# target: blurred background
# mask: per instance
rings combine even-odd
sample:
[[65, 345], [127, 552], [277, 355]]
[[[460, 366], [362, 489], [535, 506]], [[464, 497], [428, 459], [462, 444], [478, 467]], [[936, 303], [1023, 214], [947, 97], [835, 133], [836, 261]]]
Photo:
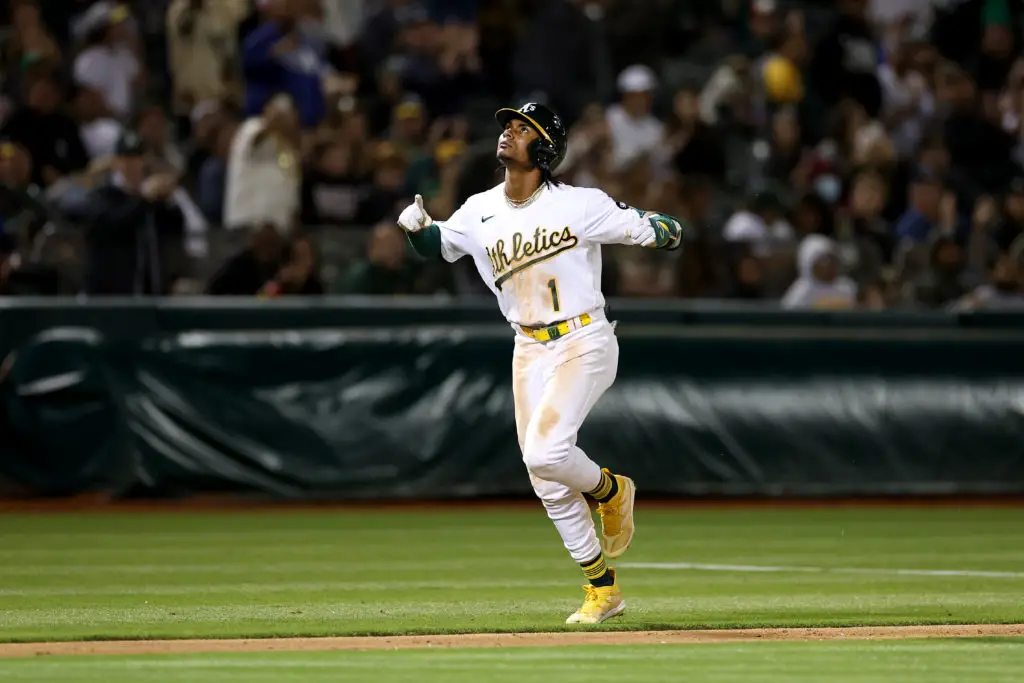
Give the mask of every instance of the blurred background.
[[606, 247], [602, 277], [621, 344], [618, 378], [580, 432], [580, 445], [606, 466], [629, 473], [648, 496], [1020, 495], [1024, 487], [1024, 149], [1024, 4], [1007, 0], [258, 0], [13, 0], [1, 3], [0, 92], [0, 438], [0, 490], [55, 496], [99, 488], [122, 496], [241, 491], [276, 497], [463, 497], [531, 494], [515, 435], [509, 329], [467, 258], [454, 265], [417, 259], [394, 221], [417, 192], [437, 219], [498, 181], [496, 108], [541, 100], [559, 111], [572, 131], [561, 175], [568, 183], [601, 188], [620, 202], [682, 216], [692, 227], [678, 252]]
[[468, 196], [496, 184], [494, 109], [536, 99], [556, 108], [571, 127], [569, 151], [560, 173], [571, 184], [600, 187], [620, 201], [683, 216], [695, 226], [683, 251], [669, 255], [605, 248], [606, 294], [626, 298], [733, 299], [796, 308], [1020, 308], [1024, 251], [1024, 61], [1019, 60], [1023, 7], [1008, 0], [638, 0], [149, 0], [127, 3], [81, 0], [10, 0], [2, 4], [0, 142], [0, 295], [419, 295], [459, 298], [486, 293], [468, 261], [451, 266], [418, 261], [394, 225], [398, 211], [420, 192], [434, 217], [446, 217]]

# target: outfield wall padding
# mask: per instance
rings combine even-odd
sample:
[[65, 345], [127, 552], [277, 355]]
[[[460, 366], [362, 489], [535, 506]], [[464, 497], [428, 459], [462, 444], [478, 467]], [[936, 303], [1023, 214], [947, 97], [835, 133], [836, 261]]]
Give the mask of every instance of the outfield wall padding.
[[[314, 303], [155, 302], [84, 305], [26, 302], [0, 307], [0, 355], [16, 350], [13, 366], [0, 387], [0, 475], [39, 495], [66, 495], [91, 489], [146, 496], [231, 492], [295, 499], [438, 498], [528, 494], [531, 488], [518, 453], [511, 388], [512, 331], [497, 319], [489, 302], [454, 305], [399, 300], [376, 308], [366, 300], [327, 300]], [[578, 443], [601, 464], [632, 475], [644, 493], [689, 496], [823, 496], [1024, 493], [1024, 315], [907, 315], [806, 314], [625, 303], [611, 311], [619, 323], [620, 362], [617, 381], [594, 408]]]

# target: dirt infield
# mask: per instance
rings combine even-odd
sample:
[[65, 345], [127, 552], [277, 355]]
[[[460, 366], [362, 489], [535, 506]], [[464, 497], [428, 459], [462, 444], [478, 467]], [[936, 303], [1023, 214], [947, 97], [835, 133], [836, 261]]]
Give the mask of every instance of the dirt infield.
[[996, 636], [1024, 636], [1024, 624], [1012, 625], [958, 625], [822, 628], [800, 628], [619, 632], [577, 632], [358, 637], [209, 640], [154, 640], [0, 644], [0, 657], [26, 657], [72, 655], [122, 655], [328, 651], [389, 650], [442, 648], [535, 647], [590, 645], [692, 644], [732, 642], [865, 640], [887, 640], [917, 638], [954, 638]]

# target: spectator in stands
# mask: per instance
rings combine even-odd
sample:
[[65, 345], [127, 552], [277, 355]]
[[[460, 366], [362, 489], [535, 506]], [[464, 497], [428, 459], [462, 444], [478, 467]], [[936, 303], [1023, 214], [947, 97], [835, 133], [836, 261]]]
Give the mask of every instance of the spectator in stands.
[[78, 86], [72, 100], [72, 112], [78, 126], [78, 131], [88, 157], [94, 160], [113, 156], [124, 129], [122, 123], [108, 114], [102, 95], [98, 90], [85, 86]]
[[559, 174], [573, 184], [578, 186], [599, 188], [606, 186], [611, 165], [610, 131], [603, 107], [597, 103], [592, 103], [585, 107], [579, 121], [570, 131], [566, 155], [559, 167]]
[[25, 191], [32, 187], [32, 171], [33, 165], [31, 156], [24, 147], [9, 140], [5, 140], [0, 143], [0, 186]]
[[367, 245], [365, 258], [354, 263], [337, 287], [337, 293], [380, 295], [394, 295], [422, 293], [432, 293], [427, 287], [425, 276], [427, 270], [423, 263], [410, 258], [407, 240], [391, 219], [374, 225]]
[[665, 138], [664, 126], [653, 113], [653, 97], [657, 83], [653, 70], [643, 65], [633, 65], [621, 72], [617, 82], [622, 101], [608, 107], [606, 115], [611, 139], [613, 168], [620, 171], [642, 156], [654, 155], [658, 160]]
[[322, 81], [326, 73], [326, 65], [314, 46], [303, 34], [298, 24], [300, 9], [298, 0], [262, 0], [261, 6], [264, 19], [260, 26], [247, 36], [244, 43], [242, 58], [245, 83], [245, 114], [250, 117], [259, 116], [273, 97], [282, 92], [291, 96], [298, 113], [298, 119], [303, 129], [310, 130], [315, 128], [325, 114], [325, 100]]
[[3, 58], [6, 69], [4, 81], [4, 90], [12, 93], [22, 88], [24, 78], [38, 75], [55, 73], [62, 66], [63, 60], [60, 47], [41, 19], [37, 3], [33, 0], [17, 0], [11, 3], [12, 31], [3, 48]]
[[877, 70], [877, 75], [882, 91], [882, 119], [893, 132], [893, 140], [900, 156], [906, 158], [913, 154], [923, 137], [927, 124], [934, 115], [936, 108], [935, 98], [929, 87], [928, 74], [921, 72], [922, 61], [918, 55], [923, 51], [929, 49], [920, 32], [912, 32], [913, 28], [903, 24], [894, 38], [895, 44]]
[[235, 61], [238, 50], [238, 24], [244, 16], [247, 3], [243, 0], [172, 0], [168, 9], [166, 23], [170, 71], [173, 83], [172, 104], [177, 116], [187, 116], [200, 101], [221, 100], [229, 94], [229, 89], [236, 82]]
[[763, 257], [775, 250], [792, 244], [794, 237], [793, 227], [785, 220], [786, 207], [779, 192], [775, 187], [769, 185], [754, 189], [749, 195], [746, 205], [730, 217], [723, 228], [723, 235], [726, 241], [749, 244], [756, 256]]
[[675, 170], [683, 177], [697, 175], [720, 182], [725, 181], [726, 169], [725, 153], [722, 141], [714, 128], [701, 121], [698, 96], [693, 90], [684, 89], [677, 92], [674, 98], [672, 113], [667, 122], [664, 133], [668, 150], [673, 156], [672, 160]]
[[[476, 19], [476, 1], [402, 0], [156, 0], [132, 4], [134, 16], [114, 0], [11, 0], [12, 24], [4, 51], [0, 139], [22, 142], [0, 147], [0, 178], [30, 196], [38, 182], [60, 208], [111, 189], [89, 190], [106, 175], [125, 127], [135, 130], [150, 153], [179, 174], [180, 184], [170, 195], [189, 231], [184, 242], [198, 255], [207, 221], [242, 229], [269, 219], [286, 244], [302, 225], [366, 226], [388, 220], [418, 192], [439, 219], [469, 195], [496, 184], [491, 131], [494, 101], [546, 99], [571, 126], [569, 152], [558, 171], [567, 182], [600, 188], [617, 199], [684, 215], [696, 226], [683, 252], [665, 262], [606, 256], [607, 291], [636, 296], [729, 296], [762, 301], [778, 300], [799, 273], [796, 247], [811, 234], [829, 236], [841, 270], [858, 282], [858, 305], [943, 304], [990, 282], [999, 255], [1024, 250], [1024, 135], [1024, 61], [1016, 61], [1024, 12], [1017, 5], [967, 0], [928, 10], [926, 0], [845, 0], [829, 6], [759, 0], [656, 8], [645, 15], [591, 0], [483, 3]], [[67, 103], [89, 164], [67, 162], [71, 144], [31, 108], [49, 98], [55, 121]], [[264, 117], [265, 105], [283, 92], [296, 104], [302, 124], [292, 126], [287, 116]], [[253, 296], [286, 265], [280, 255], [243, 290]], [[761, 193], [776, 184], [804, 198], [786, 221], [782, 192]], [[66, 74], [79, 86], [66, 103], [48, 85]], [[474, 272], [459, 293], [487, 294]], [[225, 257], [192, 260], [203, 273], [211, 272]], [[7, 227], [21, 240], [26, 237], [20, 213]], [[449, 278], [473, 265], [462, 262], [440, 270]], [[874, 25], [864, 18], [866, 1], [880, 18]], [[93, 40], [77, 55], [70, 38]], [[622, 67], [620, 103], [616, 99], [614, 74]], [[705, 60], [712, 52], [731, 55], [717, 65]], [[413, 291], [446, 290], [446, 285], [415, 285]], [[704, 200], [691, 202], [694, 187], [705, 187]], [[136, 272], [134, 264], [116, 263], [111, 270]], [[201, 208], [197, 212], [184, 190], [191, 187]], [[343, 270], [345, 264], [330, 262], [324, 275]], [[339, 242], [361, 233], [332, 231]], [[299, 246], [294, 271], [308, 262]], [[731, 216], [745, 191], [751, 201]], [[151, 75], [143, 107], [142, 75]]]
[[432, 116], [443, 117], [458, 115], [462, 112], [467, 98], [475, 93], [481, 85], [481, 63], [477, 52], [478, 36], [476, 28], [457, 24], [450, 24], [442, 28], [433, 23], [424, 15], [422, 19], [406, 25], [403, 31], [405, 51], [401, 77], [403, 86], [406, 90], [419, 96]]
[[435, 148], [425, 179], [426, 184], [424, 196], [429, 210], [439, 215], [450, 215], [457, 206], [458, 187], [466, 151], [465, 141], [455, 138], [440, 141]]
[[42, 188], [50, 185], [66, 174], [84, 168], [89, 160], [75, 121], [59, 109], [61, 99], [60, 85], [54, 76], [40, 76], [27, 84], [27, 95], [25, 105], [17, 109], [0, 130], [0, 135], [23, 146], [31, 155], [33, 166], [33, 181]]
[[890, 307], [886, 297], [886, 287], [883, 280], [868, 280], [858, 286], [856, 304], [858, 308], [873, 311], [880, 311]]
[[241, 125], [232, 142], [228, 162], [224, 219], [226, 227], [231, 229], [270, 222], [284, 234], [291, 233], [298, 219], [300, 206], [301, 166], [300, 134], [298, 114], [288, 94], [279, 94], [267, 102], [261, 116], [250, 118]]
[[750, 83], [750, 62], [744, 55], [731, 55], [724, 59], [704, 85], [700, 92], [700, 109], [702, 121], [709, 125], [751, 125], [754, 114], [754, 99], [751, 94], [754, 89]]
[[798, 253], [799, 276], [786, 293], [781, 302], [783, 307], [797, 309], [845, 309], [854, 307], [857, 299], [857, 288], [854, 282], [840, 273], [840, 263], [833, 240], [823, 235], [810, 235], [801, 242]]
[[743, 45], [746, 56], [757, 57], [770, 50], [780, 32], [784, 30], [783, 19], [776, 0], [749, 0], [745, 4], [748, 8], [748, 20], [742, 29], [746, 29], [743, 39]]
[[910, 241], [919, 244], [927, 242], [938, 232], [946, 232], [956, 229], [955, 198], [951, 193], [947, 193], [945, 183], [942, 177], [930, 169], [921, 169], [913, 180], [910, 191], [910, 205], [907, 210], [897, 222], [895, 228], [897, 239]]
[[375, 93], [369, 97], [369, 105], [367, 113], [369, 132], [376, 137], [384, 136], [392, 124], [396, 109], [407, 95], [403, 92], [402, 81], [402, 73], [405, 61], [403, 57], [396, 55], [385, 61], [378, 69], [376, 75], [377, 88]]
[[146, 150], [148, 159], [154, 172], [170, 172], [179, 173], [183, 171], [185, 166], [185, 159], [183, 155], [171, 139], [168, 133], [167, 119], [162, 108], [154, 103], [141, 108], [137, 118], [135, 128]]
[[882, 93], [877, 74], [877, 67], [879, 60], [879, 43], [866, 17], [867, 0], [840, 0], [838, 4], [840, 15], [814, 48], [811, 68], [811, 82], [815, 91], [830, 108], [847, 98], [862, 104], [870, 119], [880, 116], [882, 105]]
[[764, 265], [760, 259], [750, 251], [749, 246], [741, 244], [731, 255], [730, 264], [730, 289], [727, 293], [729, 298], [745, 300], [761, 300], [766, 298]]
[[236, 126], [239, 122], [238, 116], [228, 104], [207, 100], [196, 105], [190, 113], [188, 123], [183, 126], [189, 129], [189, 137], [183, 143], [183, 153], [186, 158], [186, 171], [190, 177], [197, 177], [205, 160], [211, 156], [216, 146], [220, 129], [229, 124]]
[[87, 254], [86, 292], [93, 295], [163, 295], [169, 293], [174, 280], [181, 274], [181, 255], [184, 233], [184, 217], [172, 198], [177, 185], [173, 174], [148, 174], [142, 141], [134, 131], [127, 131], [119, 143], [110, 181], [89, 193], [85, 206], [77, 207], [78, 216], [86, 226]]
[[318, 263], [311, 240], [306, 235], [294, 238], [286, 250], [282, 264], [273, 278], [259, 289], [257, 296], [272, 298], [288, 295], [298, 295], [307, 296], [324, 294], [324, 288], [318, 274]]
[[352, 173], [362, 178], [369, 174], [376, 137], [371, 133], [367, 116], [363, 108], [355, 97], [348, 95], [332, 96], [332, 103], [328, 115], [323, 121], [310, 149], [315, 149], [319, 146], [337, 144], [345, 146], [351, 158], [350, 166]]
[[1012, 156], [1015, 140], [1001, 126], [994, 116], [990, 118], [983, 112], [976, 83], [970, 72], [956, 65], [946, 64], [939, 70], [937, 96], [938, 100], [949, 112], [944, 123], [944, 141], [949, 153], [951, 165], [955, 167], [964, 180], [967, 188], [975, 192], [998, 192], [1011, 179], [1015, 172]]
[[407, 159], [414, 159], [428, 155], [430, 140], [428, 136], [427, 122], [428, 118], [427, 113], [419, 97], [412, 95], [403, 98], [392, 112], [392, 122], [387, 134], [388, 139], [393, 143], [399, 153]]
[[111, 7], [95, 5], [100, 11], [90, 12], [86, 19], [86, 37], [87, 47], [76, 57], [74, 65], [74, 79], [77, 84], [92, 88], [102, 93], [107, 111], [116, 118], [125, 120], [134, 113], [136, 100], [145, 83], [145, 70], [140, 63], [133, 45], [129, 10], [123, 5]]
[[423, 13], [422, 6], [411, 2], [397, 1], [399, 2], [384, 2], [367, 18], [362, 34], [358, 40], [360, 57], [370, 67], [371, 71], [377, 71], [392, 55], [394, 47], [398, 41], [399, 33], [403, 25], [413, 20], [419, 20]]
[[916, 299], [928, 307], [939, 307], [951, 304], [964, 295], [967, 290], [963, 279], [965, 266], [964, 249], [949, 235], [936, 234], [929, 244], [929, 268], [914, 281]]
[[405, 190], [405, 180], [408, 170], [408, 160], [392, 143], [383, 142], [378, 144], [374, 154], [372, 184], [359, 207], [357, 222], [364, 225], [371, 225], [396, 215], [409, 198]]
[[850, 240], [856, 247], [856, 271], [859, 278], [879, 278], [883, 266], [891, 264], [892, 258], [896, 245], [896, 237], [891, 226], [882, 215], [886, 200], [886, 185], [881, 175], [873, 171], [862, 171], [852, 180], [846, 215], [844, 217], [847, 227], [844, 231], [844, 238]]
[[332, 225], [350, 225], [356, 222], [361, 202], [369, 190], [367, 183], [357, 172], [351, 149], [347, 144], [327, 142], [321, 145], [313, 152], [310, 165], [303, 174], [302, 195], [302, 223], [307, 226]]
[[780, 106], [791, 106], [800, 104], [805, 98], [805, 87], [803, 82], [802, 69], [806, 59], [807, 49], [802, 22], [791, 19], [784, 24], [772, 38], [771, 50], [760, 63], [761, 86], [765, 101], [765, 110], [763, 114], [766, 120], [770, 119], [775, 109]]
[[991, 235], [998, 249], [1003, 252], [1009, 252], [1014, 244], [1019, 241], [1024, 233], [1024, 176], [1018, 176], [1008, 185], [1003, 196], [1002, 205], [996, 220], [989, 229]]
[[1024, 310], [1024, 297], [1018, 263], [1014, 257], [1008, 254], [1002, 254], [996, 260], [991, 270], [989, 282], [978, 287], [954, 303], [954, 308], [958, 310]]
[[535, 10], [524, 17], [526, 26], [520, 30], [512, 58], [515, 100], [543, 101], [558, 111], [567, 125], [575, 123], [587, 102], [606, 101], [612, 94], [614, 73], [603, 32], [599, 6], [586, 0], [563, 0], [538, 3]]
[[366, 5], [362, 0], [313, 0], [313, 3], [319, 11], [319, 15], [312, 18], [312, 23], [318, 28], [326, 46], [326, 60], [335, 69], [341, 71], [358, 69], [358, 55], [356, 45], [360, 32], [364, 26], [365, 14], [367, 10]]
[[207, 220], [215, 224], [222, 224], [224, 220], [224, 212], [228, 171], [228, 162], [233, 140], [238, 130], [238, 125], [232, 121], [227, 121], [216, 130], [216, 140], [213, 146], [212, 154], [204, 159], [200, 168], [196, 190], [198, 206]]
[[969, 288], [988, 281], [988, 276], [991, 265], [999, 256], [1001, 252], [994, 238], [995, 229], [999, 216], [999, 202], [997, 198], [989, 195], [981, 195], [975, 203], [972, 213], [970, 231], [966, 238], [964, 280], [965, 287]]
[[769, 130], [770, 136], [766, 142], [755, 143], [753, 150], [755, 160], [761, 165], [756, 175], [756, 182], [769, 182], [801, 188], [807, 187], [809, 168], [801, 142], [801, 133], [798, 110], [794, 107], [788, 106], [777, 109], [773, 114]]
[[0, 229], [0, 297], [11, 295], [10, 278], [14, 265], [12, 258], [16, 251], [14, 241]]
[[269, 222], [255, 227], [246, 226], [241, 229], [249, 231], [248, 246], [233, 255], [217, 269], [207, 286], [206, 293], [211, 295], [254, 296], [262, 290], [278, 273], [285, 261], [285, 241], [277, 227]]

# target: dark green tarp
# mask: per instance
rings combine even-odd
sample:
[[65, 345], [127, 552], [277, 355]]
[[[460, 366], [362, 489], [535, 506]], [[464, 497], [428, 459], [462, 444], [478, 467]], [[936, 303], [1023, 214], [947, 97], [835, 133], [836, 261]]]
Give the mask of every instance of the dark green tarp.
[[[325, 306], [318, 316], [270, 306], [232, 316], [229, 309], [209, 314], [186, 311], [187, 322], [144, 306], [96, 315], [88, 327], [80, 306], [70, 315], [30, 313], [37, 329], [20, 321], [17, 361], [3, 386], [0, 416], [0, 475], [45, 495], [100, 488], [126, 494], [159, 495], [230, 491], [298, 499], [444, 497], [530, 493], [515, 439], [511, 390], [511, 329], [500, 324], [400, 325], [400, 314], [386, 324], [358, 325], [359, 311]], [[647, 322], [635, 312], [620, 316], [620, 364], [617, 382], [598, 404], [580, 435], [580, 445], [604, 466], [630, 473], [648, 495], [836, 495], [1024, 492], [1024, 325], [1007, 317], [953, 321], [938, 317], [882, 326], [823, 318], [752, 320], [661, 322], [657, 310]], [[429, 320], [429, 308], [422, 305], [408, 317]]]

